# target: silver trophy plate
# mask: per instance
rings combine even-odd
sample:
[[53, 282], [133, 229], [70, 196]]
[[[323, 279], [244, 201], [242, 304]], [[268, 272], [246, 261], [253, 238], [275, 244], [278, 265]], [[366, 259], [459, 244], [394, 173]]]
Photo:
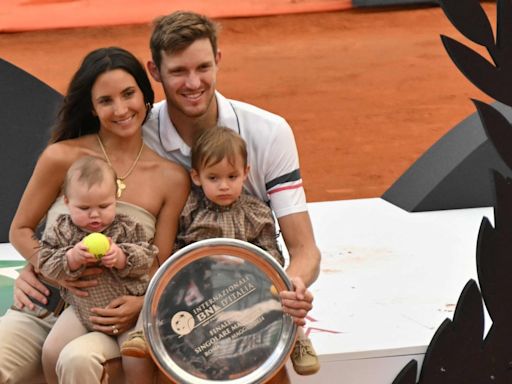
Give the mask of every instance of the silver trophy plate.
[[176, 252], [161, 266], [151, 280], [145, 298], [143, 310], [144, 331], [152, 357], [160, 369], [172, 380], [180, 384], [205, 384], [210, 383], [241, 384], [268, 382], [284, 364], [294, 344], [297, 327], [290, 317], [283, 312], [279, 292], [283, 290], [292, 290], [292, 285], [281, 266], [267, 252], [249, 243], [232, 239], [217, 238], [199, 241]]

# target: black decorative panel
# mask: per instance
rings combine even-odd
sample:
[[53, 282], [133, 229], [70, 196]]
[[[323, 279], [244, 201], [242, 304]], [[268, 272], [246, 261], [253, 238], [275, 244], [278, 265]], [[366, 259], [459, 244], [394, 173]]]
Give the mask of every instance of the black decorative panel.
[[[421, 368], [418, 384], [471, 383], [512, 383], [512, 179], [495, 169], [489, 169], [489, 175], [494, 194], [494, 227], [485, 216], [481, 224], [477, 240], [476, 259], [480, 290], [474, 280], [470, 280], [462, 291], [452, 320], [446, 319], [437, 330], [429, 345]], [[512, 106], [512, 0], [498, 0], [497, 7], [498, 16], [495, 40], [492, 28], [478, 0], [442, 0], [441, 5], [446, 15], [457, 29], [470, 40], [486, 48], [491, 58], [491, 62], [461, 43], [446, 36], [442, 37], [445, 48], [456, 65], [469, 80], [490, 96], [507, 105]], [[490, 143], [507, 168], [512, 168], [512, 126], [501, 109], [474, 99], [478, 115]], [[413, 360], [404, 367], [393, 383], [398, 384], [416, 384], [417, 366]], [[492, 321], [488, 333], [484, 336], [484, 303]]]
[[60, 94], [42, 82], [26, 72], [4, 60], [0, 59], [0, 173], [2, 181], [0, 191], [0, 243], [8, 242], [8, 233], [11, 221], [17, 208], [20, 198], [31, 175], [37, 159], [49, 140], [50, 127], [54, 124], [58, 106], [63, 98]]

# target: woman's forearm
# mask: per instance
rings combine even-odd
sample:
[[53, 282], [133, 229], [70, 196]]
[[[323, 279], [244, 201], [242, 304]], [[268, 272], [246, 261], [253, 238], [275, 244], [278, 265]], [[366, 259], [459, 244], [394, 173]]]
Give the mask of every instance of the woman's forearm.
[[38, 265], [38, 257], [40, 245], [38, 239], [37, 239], [33, 230], [29, 228], [19, 228], [15, 227], [11, 227], [9, 234], [9, 241], [20, 254], [30, 263], [37, 269]]

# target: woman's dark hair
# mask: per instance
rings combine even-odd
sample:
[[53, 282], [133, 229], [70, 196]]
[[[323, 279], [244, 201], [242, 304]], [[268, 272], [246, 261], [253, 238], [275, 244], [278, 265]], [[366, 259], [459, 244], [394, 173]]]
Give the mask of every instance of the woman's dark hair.
[[154, 101], [154, 93], [144, 67], [136, 57], [125, 49], [117, 47], [108, 47], [94, 50], [85, 57], [71, 81], [58, 114], [57, 122], [51, 136], [50, 142], [54, 143], [62, 140], [76, 138], [84, 135], [98, 132], [100, 127], [98, 118], [92, 114], [93, 110], [91, 92], [93, 86], [98, 77], [102, 74], [115, 69], [122, 69], [134, 77], [144, 96], [144, 101], [150, 110]]

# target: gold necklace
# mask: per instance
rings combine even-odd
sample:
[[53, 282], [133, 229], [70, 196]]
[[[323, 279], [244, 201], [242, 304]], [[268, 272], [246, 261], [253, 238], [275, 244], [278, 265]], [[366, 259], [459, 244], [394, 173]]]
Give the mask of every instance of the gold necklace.
[[[131, 174], [139, 160], [143, 150], [144, 146], [144, 142], [143, 140], [140, 149], [136, 158], [124, 176], [117, 176], [116, 172], [117, 194], [117, 198], [121, 197], [122, 193], [126, 188], [125, 179]], [[106, 152], [105, 148], [99, 135], [97, 133], [97, 139], [103, 154], [107, 162], [111, 168], [115, 170]]]

